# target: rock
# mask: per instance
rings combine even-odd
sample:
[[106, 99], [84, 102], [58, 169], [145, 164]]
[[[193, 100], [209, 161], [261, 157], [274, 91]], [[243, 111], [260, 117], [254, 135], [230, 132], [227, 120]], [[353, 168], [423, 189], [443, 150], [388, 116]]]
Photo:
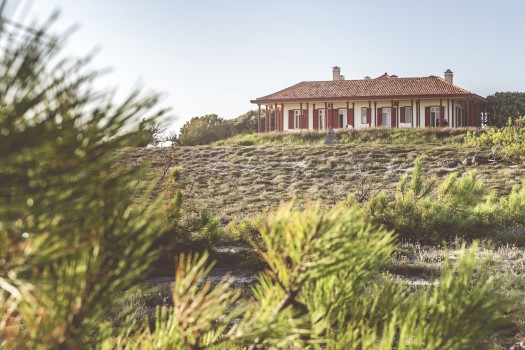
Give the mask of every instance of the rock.
[[466, 158], [464, 159], [463, 159], [462, 163], [465, 167], [466, 166], [472, 165], [472, 161], [471, 158]]
[[485, 164], [489, 163], [489, 159], [487, 158], [476, 155], [474, 155], [471, 160], [472, 164], [480, 165], [481, 164]]
[[325, 139], [324, 143], [327, 145], [338, 144], [340, 143], [338, 138], [335, 132], [332, 128], [330, 128]]
[[456, 168], [460, 162], [456, 160], [454, 160], [446, 162], [446, 167], [451, 168]]

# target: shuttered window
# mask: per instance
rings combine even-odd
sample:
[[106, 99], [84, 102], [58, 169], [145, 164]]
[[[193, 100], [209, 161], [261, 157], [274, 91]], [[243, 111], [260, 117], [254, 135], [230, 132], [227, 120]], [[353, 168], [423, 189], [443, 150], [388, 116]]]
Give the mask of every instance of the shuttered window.
[[368, 108], [366, 107], [362, 107], [361, 110], [361, 124], [367, 124], [368, 122], [367, 116], [368, 114]]
[[408, 106], [401, 108], [400, 123], [412, 123], [412, 107]]
[[301, 124], [301, 110], [294, 110], [294, 127], [295, 129], [299, 129]]
[[430, 107], [430, 126], [434, 126], [438, 127], [440, 122], [440, 107]]

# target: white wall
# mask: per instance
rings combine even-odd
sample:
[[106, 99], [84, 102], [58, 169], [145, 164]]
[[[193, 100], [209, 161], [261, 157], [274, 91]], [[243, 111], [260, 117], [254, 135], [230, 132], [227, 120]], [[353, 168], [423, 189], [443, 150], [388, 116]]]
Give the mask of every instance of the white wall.
[[[450, 126], [454, 126], [454, 119], [455, 107], [467, 108], [463, 100], [454, 100], [454, 107], [452, 107], [452, 99], [443, 98], [440, 105], [440, 99], [424, 99], [420, 100], [419, 109], [419, 127], [425, 127], [425, 107], [438, 106], [444, 106], [445, 116]], [[401, 128], [406, 128], [417, 127], [417, 107], [416, 100], [396, 100], [397, 104], [397, 125]], [[356, 129], [369, 127], [368, 124], [361, 123], [361, 108], [370, 106], [368, 101], [349, 101], [348, 107], [351, 108], [353, 102], [354, 114], [354, 127]], [[389, 107], [393, 108], [391, 100], [371, 100], [371, 123], [370, 127], [375, 127], [377, 120], [377, 108]], [[301, 103], [285, 103], [283, 116], [284, 122], [284, 131], [297, 131], [301, 129], [289, 129], [288, 120], [288, 114], [290, 110], [300, 109]], [[313, 124], [314, 104], [316, 109], [325, 109], [325, 102], [308, 102], [308, 130], [313, 131]], [[399, 123], [400, 117], [400, 107], [412, 106], [412, 123]], [[346, 101], [333, 102], [333, 109], [347, 108]], [[307, 110], [307, 102], [302, 102], [302, 108]]]

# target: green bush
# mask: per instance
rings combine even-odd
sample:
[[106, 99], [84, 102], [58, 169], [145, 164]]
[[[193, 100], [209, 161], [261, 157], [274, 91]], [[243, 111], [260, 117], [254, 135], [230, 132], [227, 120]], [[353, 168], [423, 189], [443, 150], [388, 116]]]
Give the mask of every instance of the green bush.
[[494, 127], [489, 129], [484, 133], [468, 132], [466, 138], [466, 143], [480, 147], [488, 147], [492, 149], [492, 152], [507, 158], [523, 161], [525, 161], [525, 117], [519, 117], [515, 119], [510, 119], [505, 127], [499, 128]]
[[461, 177], [456, 173], [451, 174], [444, 178], [440, 183], [435, 175], [429, 179], [424, 179], [422, 172], [423, 159], [417, 158], [414, 169], [411, 175], [405, 174], [400, 181], [392, 199], [384, 191], [370, 199], [365, 205], [366, 211], [373, 222], [394, 230], [403, 239], [431, 243], [440, 243], [451, 240], [458, 236], [470, 238], [474, 235], [482, 236], [484, 227], [480, 227], [482, 220], [475, 209], [480, 204], [484, 203], [487, 195], [487, 191], [484, 184], [478, 179], [475, 171], [470, 171]]
[[165, 210], [167, 228], [162, 240], [162, 244], [167, 247], [182, 247], [186, 248], [189, 247], [203, 249], [210, 248], [218, 242], [224, 235], [224, 230], [219, 219], [207, 210], [195, 211], [184, 207], [184, 196], [182, 190], [177, 190], [173, 198], [167, 206]]
[[252, 219], [246, 219], [240, 222], [233, 222], [228, 223], [226, 230], [226, 238], [231, 241], [236, 242], [240, 242], [247, 243], [254, 242], [256, 243], [261, 241], [259, 230], [260, 230], [264, 222], [264, 216], [261, 215]]
[[171, 170], [171, 175], [172, 179], [176, 182], [179, 182], [181, 178], [181, 171], [179, 167], [173, 167]]

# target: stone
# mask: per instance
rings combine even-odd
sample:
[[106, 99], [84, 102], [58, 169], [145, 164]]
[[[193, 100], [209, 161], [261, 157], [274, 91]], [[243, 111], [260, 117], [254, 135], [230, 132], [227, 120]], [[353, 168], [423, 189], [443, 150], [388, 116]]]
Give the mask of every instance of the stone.
[[333, 128], [330, 128], [325, 139], [324, 143], [327, 145], [339, 144], [340, 143], [338, 138]]

